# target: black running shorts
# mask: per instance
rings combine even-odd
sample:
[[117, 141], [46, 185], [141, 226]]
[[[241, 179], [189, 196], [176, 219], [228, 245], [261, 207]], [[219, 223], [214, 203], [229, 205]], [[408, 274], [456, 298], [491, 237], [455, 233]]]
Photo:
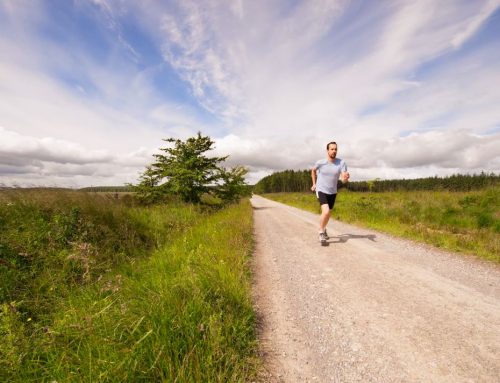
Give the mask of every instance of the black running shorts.
[[327, 204], [328, 204], [330, 210], [333, 209], [334, 203], [335, 205], [336, 195], [338, 194], [327, 194], [318, 191], [317, 194], [317, 195], [320, 205]]

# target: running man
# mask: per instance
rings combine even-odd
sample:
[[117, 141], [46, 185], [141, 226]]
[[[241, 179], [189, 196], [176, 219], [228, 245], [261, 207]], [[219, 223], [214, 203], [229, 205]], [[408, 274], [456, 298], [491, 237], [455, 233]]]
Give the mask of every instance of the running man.
[[312, 183], [311, 191], [315, 191], [321, 207], [321, 212], [319, 228], [319, 240], [322, 244], [326, 244], [327, 239], [329, 239], [326, 229], [330, 217], [330, 213], [334, 206], [337, 193], [337, 185], [339, 177], [343, 183], [347, 183], [350, 176], [347, 171], [347, 167], [343, 159], [336, 158], [337, 152], [337, 146], [336, 142], [329, 142], [327, 145], [327, 154], [326, 159], [317, 161], [311, 171]]

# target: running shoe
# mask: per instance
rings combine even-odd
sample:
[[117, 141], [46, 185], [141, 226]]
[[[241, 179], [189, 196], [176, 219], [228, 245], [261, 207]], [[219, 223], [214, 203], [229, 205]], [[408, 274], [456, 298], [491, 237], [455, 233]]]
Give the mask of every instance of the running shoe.
[[330, 239], [330, 238], [327, 232], [326, 228], [325, 227], [323, 234], [324, 232], [325, 237], [327, 240]]
[[319, 239], [320, 243], [324, 244], [325, 242], [326, 244], [327, 238], [324, 232], [320, 232], [322, 233], [319, 233]]

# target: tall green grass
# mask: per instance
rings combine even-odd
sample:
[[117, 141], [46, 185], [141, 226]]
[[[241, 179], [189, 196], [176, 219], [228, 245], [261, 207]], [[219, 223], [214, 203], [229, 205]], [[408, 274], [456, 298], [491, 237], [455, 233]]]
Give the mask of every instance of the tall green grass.
[[[339, 194], [332, 214], [333, 218], [390, 233], [399, 236], [412, 239], [450, 250], [473, 254], [500, 263], [500, 187], [496, 186], [477, 191], [463, 192], [431, 191], [403, 192], [359, 193], [342, 190]], [[313, 193], [277, 193], [264, 195], [265, 197], [319, 214], [319, 205]]]
[[[43, 266], [22, 270], [39, 282], [23, 291], [20, 284], [15, 284], [8, 273], [20, 271], [13, 254], [8, 260], [10, 266], [0, 265], [4, 293], [0, 317], [0, 379], [9, 381], [110, 382], [163, 381], [167, 382], [224, 381], [246, 381], [254, 376], [258, 363], [254, 333], [255, 319], [251, 303], [248, 261], [252, 246], [252, 230], [251, 211], [248, 201], [216, 212], [209, 210], [202, 212], [191, 205], [175, 205], [148, 207], [130, 206], [114, 199], [102, 201], [97, 196], [87, 197], [69, 195], [43, 197], [52, 201], [41, 203], [20, 197], [18, 201], [9, 196], [2, 195], [2, 209], [25, 209], [19, 217], [31, 212], [29, 233], [33, 237], [43, 227], [46, 233], [53, 233], [55, 211], [70, 218], [73, 207], [78, 206], [83, 227], [95, 225], [100, 228], [110, 227], [108, 235], [119, 237], [118, 243], [109, 242], [88, 230], [78, 231], [65, 245], [47, 252], [49, 240], [44, 240], [38, 258], [58, 258], [60, 263], [48, 259]], [[74, 243], [80, 244], [80, 257], [95, 260], [86, 267], [81, 259], [72, 258]], [[16, 229], [1, 240], [15, 253], [20, 248], [13, 246]], [[0, 209], [1, 222], [19, 222], [12, 211], [10, 216]], [[67, 269], [66, 262], [77, 262], [79, 267]], [[47, 286], [41, 296], [35, 301], [41, 285]], [[88, 250], [82, 243], [92, 244], [94, 250]], [[89, 215], [91, 209], [97, 209], [97, 215]], [[83, 277], [88, 269], [91, 277]], [[90, 198], [88, 206], [84, 198]], [[85, 235], [86, 242], [79, 239]], [[24, 242], [18, 239], [17, 246]]]

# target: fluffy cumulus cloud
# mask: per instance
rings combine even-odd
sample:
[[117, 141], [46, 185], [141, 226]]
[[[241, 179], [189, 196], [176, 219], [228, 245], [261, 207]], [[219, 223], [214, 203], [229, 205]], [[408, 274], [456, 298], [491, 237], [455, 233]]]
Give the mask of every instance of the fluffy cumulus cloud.
[[488, 169], [488, 170], [499, 169], [500, 163], [500, 157], [497, 150], [500, 146], [500, 135], [486, 136], [473, 135], [465, 131], [449, 132], [431, 131], [419, 134], [412, 134], [387, 141], [379, 140], [371, 140], [359, 141], [352, 150], [354, 154], [351, 162], [352, 166], [363, 169], [376, 167], [398, 169], [422, 167], [437, 167], [454, 170], [461, 169], [467, 172]]
[[115, 180], [121, 184], [124, 179], [134, 183], [134, 179], [129, 176], [133, 173], [138, 174], [151, 159], [152, 153], [143, 148], [124, 155], [117, 155], [105, 150], [89, 150], [79, 143], [47, 137], [39, 138], [23, 135], [0, 127], [0, 171], [3, 185], [52, 186], [79, 187], [78, 183], [85, 180], [90, 185], [101, 180]]
[[4, 1], [0, 5], [0, 80], [0, 183], [42, 183], [80, 186], [132, 182], [166, 137], [186, 138], [200, 130], [216, 140], [216, 155], [230, 155], [228, 165], [242, 164], [250, 168], [250, 183], [276, 170], [307, 168], [323, 155], [326, 142], [333, 140], [339, 142], [339, 154], [350, 166], [353, 179], [417, 177], [486, 171], [500, 172], [500, 66], [500, 0], [391, 1], [377, 2], [333, 0], [292, 2], [281, 0], [269, 2], [213, 0], [202, 2], [192, 0], [172, 1], [81, 0], [65, 4], [55, 13], [51, 1], [38, 0], [34, 2]]

